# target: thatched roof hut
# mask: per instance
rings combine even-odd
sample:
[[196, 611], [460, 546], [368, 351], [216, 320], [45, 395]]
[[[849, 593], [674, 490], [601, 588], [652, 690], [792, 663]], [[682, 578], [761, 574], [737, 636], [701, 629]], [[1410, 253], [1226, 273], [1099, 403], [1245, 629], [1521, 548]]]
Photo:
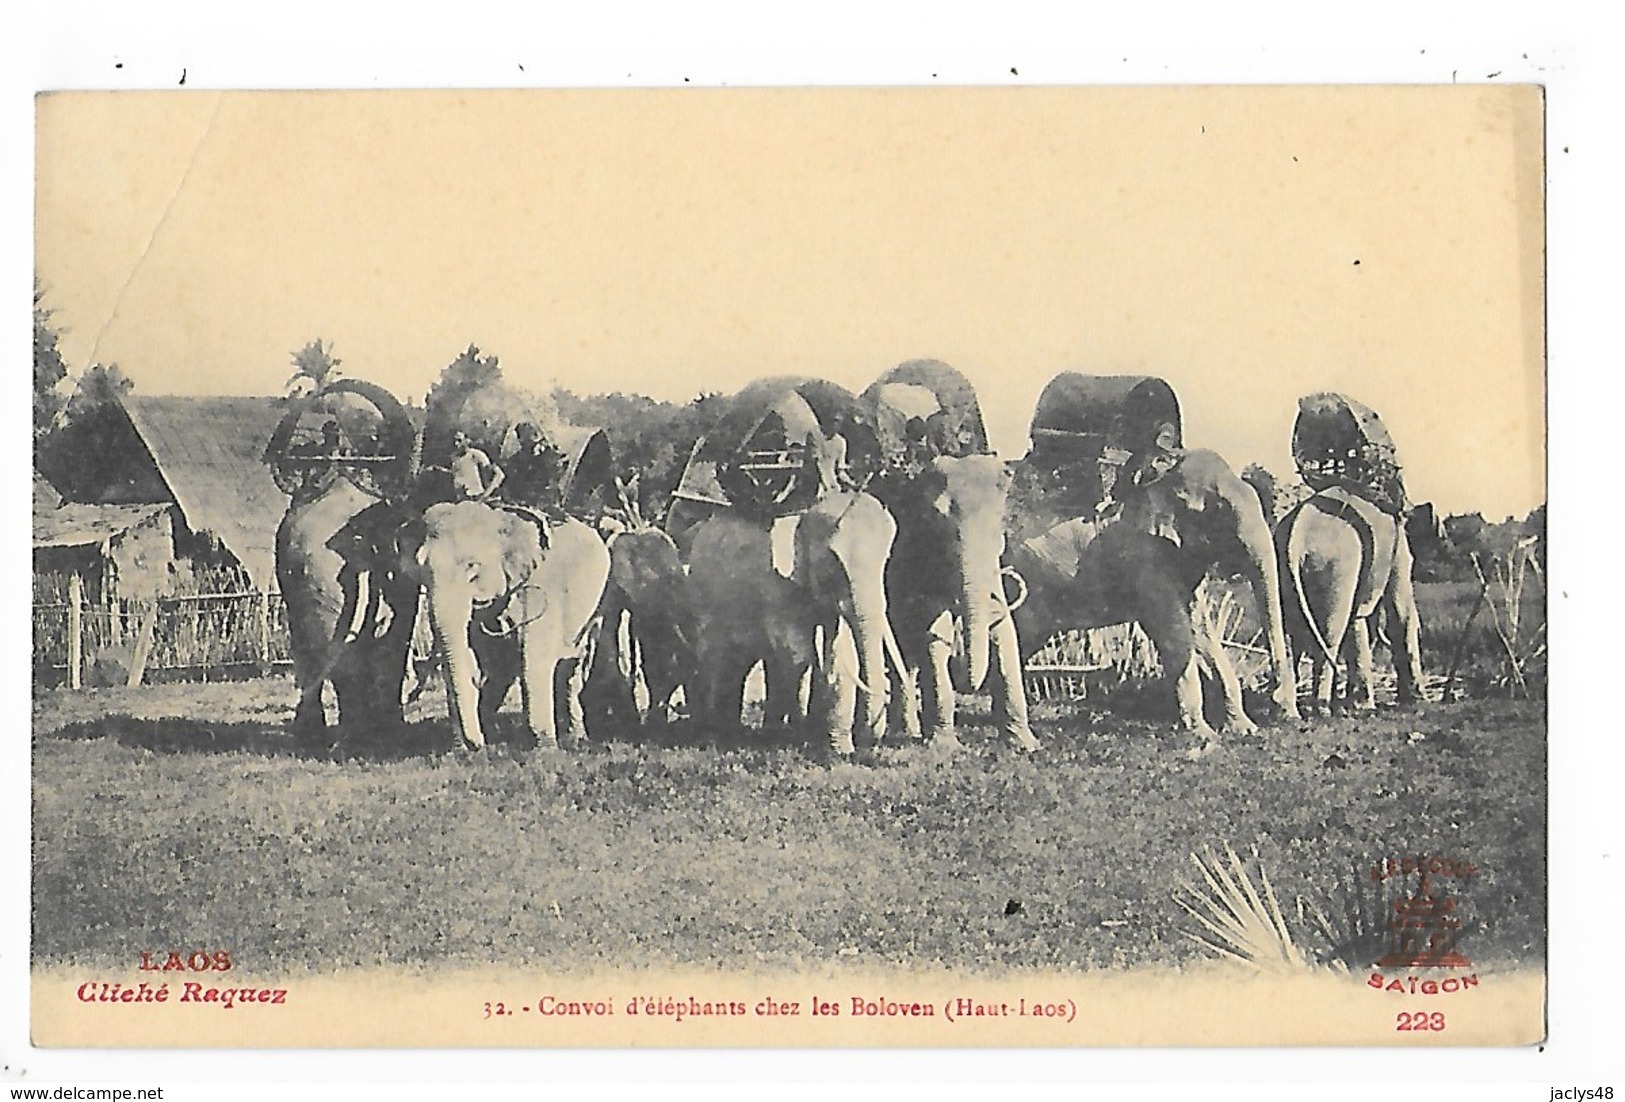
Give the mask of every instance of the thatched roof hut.
[[67, 504], [52, 508], [36, 508], [33, 513], [33, 546], [36, 577], [78, 571], [92, 586], [91, 600], [101, 603], [121, 598], [149, 598], [167, 590], [170, 580], [168, 568], [174, 554], [170, 505], [103, 505]]
[[58, 434], [41, 453], [40, 462], [67, 502], [85, 505], [175, 504], [185, 532], [176, 532], [177, 541], [200, 544], [199, 551], [217, 545], [244, 568], [257, 588], [274, 589], [274, 537], [289, 498], [274, 482], [262, 457], [286, 407], [282, 399], [269, 397], [125, 396]]

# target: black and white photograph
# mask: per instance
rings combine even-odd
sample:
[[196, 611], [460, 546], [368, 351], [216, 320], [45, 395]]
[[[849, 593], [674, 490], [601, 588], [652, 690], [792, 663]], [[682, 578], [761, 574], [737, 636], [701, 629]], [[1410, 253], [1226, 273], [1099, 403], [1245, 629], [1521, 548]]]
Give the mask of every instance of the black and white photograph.
[[[197, 51], [104, 52], [121, 75], [36, 79], [32, 103], [31, 657], [11, 670], [18, 735], [7, 802], [20, 881], [2, 941], [5, 1076], [22, 1084], [199, 1080], [547, 1081], [723, 1073], [731, 1078], [1186, 1079], [1493, 1082], [1557, 1102], [1591, 1014], [1571, 993], [1618, 973], [1595, 932], [1613, 909], [1600, 785], [1605, 719], [1575, 694], [1597, 677], [1572, 628], [1600, 593], [1575, 573], [1605, 545], [1575, 538], [1576, 452], [1606, 446], [1607, 387], [1576, 411], [1575, 315], [1573, 169], [1594, 153], [1570, 115], [1575, 55], [1533, 43], [1520, 62], [1486, 66], [1418, 32], [1406, 83], [1325, 51], [1224, 69], [1093, 40], [1066, 66], [993, 24], [978, 51], [857, 55], [849, 77], [771, 75], [766, 61], [707, 68], [651, 53], [572, 66], [562, 47], [372, 60], [327, 78], [343, 40], [312, 38], [312, 61], [235, 76]], [[1547, 494], [1560, 502], [1558, 555], [1547, 561]]]
[[42, 1046], [1031, 1046], [1303, 1044], [1518, 1045], [1543, 1037], [1547, 691], [1541, 89], [1480, 85], [1417, 87], [62, 92], [38, 97], [34, 313], [32, 1031]]

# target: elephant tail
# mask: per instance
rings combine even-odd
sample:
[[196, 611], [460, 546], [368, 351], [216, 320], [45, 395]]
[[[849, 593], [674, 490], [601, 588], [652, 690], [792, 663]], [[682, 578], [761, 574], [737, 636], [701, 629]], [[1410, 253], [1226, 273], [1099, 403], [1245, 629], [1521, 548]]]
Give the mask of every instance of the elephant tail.
[[1306, 624], [1320, 655], [1327, 662], [1335, 665], [1336, 657], [1330, 644], [1325, 637], [1314, 613], [1309, 604], [1308, 596], [1304, 586], [1300, 566], [1301, 560], [1298, 523], [1302, 510], [1293, 513], [1286, 523], [1289, 525], [1284, 550], [1289, 583], [1296, 597], [1300, 615]]

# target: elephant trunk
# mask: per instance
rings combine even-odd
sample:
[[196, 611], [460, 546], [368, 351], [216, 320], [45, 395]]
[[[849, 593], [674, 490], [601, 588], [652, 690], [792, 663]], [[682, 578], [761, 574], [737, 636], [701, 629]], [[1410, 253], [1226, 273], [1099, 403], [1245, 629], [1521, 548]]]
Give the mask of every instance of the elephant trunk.
[[1240, 534], [1247, 551], [1249, 582], [1253, 585], [1263, 607], [1266, 634], [1276, 681], [1273, 700], [1284, 717], [1294, 720], [1300, 718], [1297, 704], [1296, 681], [1285, 638], [1281, 583], [1274, 540], [1261, 515], [1254, 521], [1250, 517], [1242, 523]]
[[854, 615], [851, 621], [857, 653], [860, 696], [863, 706], [861, 717], [864, 731], [872, 740], [879, 741], [883, 734], [888, 682], [885, 654], [886, 639], [890, 629], [885, 607], [882, 602], [878, 609], [871, 607]]
[[950, 665], [956, 691], [967, 694], [978, 692], [985, 682], [989, 667], [991, 629], [994, 618], [994, 596], [991, 583], [980, 582], [967, 575], [960, 600], [959, 635], [955, 659]]
[[468, 639], [472, 607], [469, 598], [447, 593], [442, 587], [430, 586], [430, 610], [434, 637], [440, 649], [448, 689], [449, 707], [455, 727], [466, 745], [477, 748], [485, 745], [480, 723], [474, 655]]

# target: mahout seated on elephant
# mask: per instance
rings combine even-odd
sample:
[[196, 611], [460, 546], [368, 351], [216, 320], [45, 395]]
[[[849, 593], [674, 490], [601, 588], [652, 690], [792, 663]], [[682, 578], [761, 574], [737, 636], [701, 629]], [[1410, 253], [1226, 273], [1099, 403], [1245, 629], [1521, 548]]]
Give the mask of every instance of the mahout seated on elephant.
[[1332, 392], [1319, 392], [1300, 399], [1291, 442], [1294, 462], [1304, 483], [1316, 492], [1337, 488], [1361, 497], [1390, 514], [1403, 517], [1410, 509], [1397, 449], [1379, 415], [1368, 406], [1344, 395]]
[[991, 691], [994, 719], [1017, 748], [1030, 751], [1039, 747], [1029, 724], [1016, 625], [1006, 601], [1003, 583], [1004, 522], [1011, 476], [1004, 462], [990, 450], [973, 386], [960, 372], [939, 361], [914, 359], [884, 372], [862, 395], [875, 423], [882, 462], [869, 488], [894, 516], [898, 535], [885, 573], [889, 612], [904, 669], [900, 692], [891, 694], [894, 721], [915, 738], [925, 732], [935, 746], [955, 747], [955, 692]]
[[1015, 619], [1028, 659], [1057, 631], [1138, 622], [1152, 641], [1173, 688], [1181, 726], [1209, 744], [1215, 736], [1204, 715], [1200, 666], [1204, 659], [1216, 675], [1224, 695], [1224, 728], [1231, 733], [1256, 729], [1244, 706], [1238, 677], [1196, 602], [1197, 588], [1209, 573], [1244, 576], [1259, 606], [1274, 675], [1272, 701], [1282, 717], [1298, 719], [1295, 685], [1284, 634], [1276, 557], [1268, 523], [1256, 492], [1216, 452], [1182, 447], [1177, 400], [1164, 382], [1138, 377], [1092, 377], [1067, 374], [1052, 382], [1035, 411], [1032, 450], [1019, 466], [1008, 558], [1030, 590]]
[[514, 428], [515, 444], [513, 454], [504, 457], [506, 498], [518, 504], [542, 511], [545, 515], [560, 516], [563, 512], [563, 483], [566, 471], [566, 460], [564, 454], [534, 421], [521, 421]]

